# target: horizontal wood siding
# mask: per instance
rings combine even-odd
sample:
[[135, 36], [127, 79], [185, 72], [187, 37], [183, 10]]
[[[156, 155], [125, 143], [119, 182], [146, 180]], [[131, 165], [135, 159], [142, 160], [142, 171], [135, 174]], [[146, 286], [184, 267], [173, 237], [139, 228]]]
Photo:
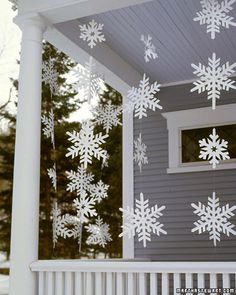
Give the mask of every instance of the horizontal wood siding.
[[[149, 160], [149, 164], [144, 166], [142, 174], [140, 174], [138, 166], [135, 164], [135, 176], [134, 180], [135, 194], [135, 198], [139, 197], [140, 192], [143, 192], [145, 197], [149, 199], [150, 206], [156, 205], [165, 205], [166, 207], [160, 220], [164, 224], [164, 228], [169, 234], [159, 236], [152, 235], [152, 241], [148, 243], [145, 249], [142, 244], [135, 239], [135, 257], [161, 261], [236, 261], [236, 236], [229, 236], [221, 235], [221, 242], [217, 243], [217, 247], [214, 247], [213, 242], [209, 240], [208, 233], [200, 234], [191, 232], [194, 223], [198, 218], [194, 213], [190, 203], [195, 203], [199, 202], [207, 203], [207, 197], [212, 195], [213, 190], [220, 199], [221, 206], [227, 203], [231, 206], [236, 204], [236, 170], [209, 171], [207, 172], [192, 172], [177, 174], [167, 174], [166, 170], [168, 166], [168, 134], [166, 121], [159, 111], [154, 112], [150, 111], [147, 118], [140, 120], [135, 119], [134, 136], [136, 139], [140, 131], [142, 132], [142, 138], [147, 147], [147, 151]], [[211, 106], [211, 102], [206, 100], [206, 95], [199, 95], [196, 93], [190, 93], [193, 84], [162, 88], [159, 96], [164, 112], [203, 107]], [[236, 92], [224, 92], [217, 104], [221, 104], [236, 103]], [[236, 218], [235, 216], [229, 220], [236, 225]]]

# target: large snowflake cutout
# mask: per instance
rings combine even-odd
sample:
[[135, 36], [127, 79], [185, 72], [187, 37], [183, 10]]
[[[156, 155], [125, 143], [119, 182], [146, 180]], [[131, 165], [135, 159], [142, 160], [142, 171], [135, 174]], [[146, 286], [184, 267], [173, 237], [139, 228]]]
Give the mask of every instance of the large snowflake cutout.
[[123, 213], [123, 217], [125, 217], [127, 221], [122, 227], [124, 231], [118, 236], [121, 237], [128, 234], [129, 238], [136, 235], [134, 234], [138, 232], [138, 240], [143, 242], [143, 246], [146, 247], [147, 241], [151, 241], [151, 232], [159, 236], [161, 234], [167, 234], [167, 232], [161, 228], [164, 226], [158, 221], [159, 217], [163, 215], [162, 212], [165, 208], [165, 206], [161, 206], [159, 209], [157, 205], [153, 207], [149, 208], [149, 200], [144, 200], [143, 193], [140, 193], [140, 200], [136, 199], [136, 206], [135, 211], [133, 208], [127, 207], [127, 210], [120, 208], [119, 210]]
[[51, 93], [52, 94], [57, 94], [59, 89], [58, 80], [59, 73], [55, 70], [55, 66], [53, 61], [52, 59], [48, 59], [50, 60], [48, 61], [43, 62], [42, 69], [43, 70], [42, 77], [42, 81], [49, 85]]
[[54, 116], [53, 109], [51, 109], [51, 110], [48, 117], [44, 115], [41, 117], [42, 123], [46, 126], [43, 128], [43, 132], [44, 134], [47, 138], [51, 138], [51, 141], [54, 149], [55, 149], [55, 145], [54, 130]]
[[105, 247], [108, 242], [112, 241], [111, 234], [110, 236], [109, 230], [109, 226], [107, 223], [103, 223], [103, 221], [99, 216], [96, 221], [96, 224], [89, 224], [89, 225], [85, 227], [90, 235], [86, 241], [88, 245], [99, 245], [103, 247]]
[[91, 182], [94, 180], [94, 175], [91, 173], [87, 173], [85, 168], [82, 166], [80, 167], [78, 166], [77, 172], [73, 171], [74, 170], [68, 171], [66, 171], [67, 177], [70, 181], [70, 182], [67, 186], [67, 191], [73, 192], [71, 191], [77, 191], [77, 195], [81, 195], [83, 191], [86, 191], [91, 192], [92, 186]]
[[147, 147], [142, 141], [142, 136], [140, 132], [139, 134], [139, 138], [138, 136], [137, 140], [134, 140], [134, 160], [138, 165], [140, 169], [140, 174], [142, 171], [142, 165], [144, 164], [148, 164], [148, 159], [146, 153]]
[[99, 203], [103, 200], [101, 199], [107, 198], [108, 196], [108, 192], [107, 192], [109, 188], [109, 185], [104, 184], [101, 180], [95, 185], [92, 185], [91, 190], [91, 194], [95, 200]]
[[99, 133], [94, 135], [94, 127], [93, 127], [91, 122], [89, 121], [85, 121], [87, 122], [82, 123], [81, 131], [79, 133], [75, 131], [71, 132], [67, 132], [67, 135], [69, 135], [69, 139], [73, 144], [73, 146], [68, 148], [69, 152], [66, 154], [66, 158], [67, 157], [71, 156], [72, 158], [76, 157], [80, 154], [80, 160], [81, 164], [84, 164], [84, 168], [86, 169], [88, 165], [92, 163], [92, 158], [93, 156], [99, 160], [102, 158], [104, 162], [107, 158], [107, 151], [102, 149], [100, 146], [101, 144], [105, 143], [105, 139], [109, 136], [107, 135], [102, 135], [102, 133]]
[[209, 138], [205, 139], [199, 140], [200, 152], [199, 158], [205, 160], [209, 160], [209, 163], [212, 164], [213, 169], [215, 169], [220, 160], [224, 160], [231, 159], [227, 150], [228, 144], [228, 142], [223, 139], [220, 139], [218, 135], [216, 134], [216, 130], [217, 129], [213, 128], [212, 134], [209, 135]]
[[160, 100], [154, 97], [155, 94], [160, 91], [160, 86], [161, 85], [156, 82], [150, 85], [149, 82], [149, 78], [144, 73], [143, 79], [140, 81], [139, 88], [132, 87], [128, 92], [127, 99], [128, 97], [129, 101], [126, 107], [128, 111], [133, 111], [135, 112], [135, 116], [142, 120], [142, 117], [147, 117], [147, 108], [152, 109], [154, 112], [156, 108], [161, 109], [163, 107], [159, 104]]
[[216, 246], [217, 241], [220, 242], [221, 233], [225, 234], [228, 236], [231, 234], [236, 236], [236, 231], [232, 229], [236, 227], [227, 220], [235, 215], [232, 211], [236, 210], [236, 206], [229, 207], [229, 203], [222, 207], [220, 207], [219, 202], [219, 198], [216, 197], [215, 192], [213, 192], [212, 197], [208, 197], [208, 202], [207, 206], [206, 206], [200, 202], [197, 204], [192, 203], [191, 206], [195, 209], [194, 214], [198, 215], [201, 219], [194, 223], [195, 227], [190, 231], [194, 232], [198, 231], [199, 235], [204, 232], [209, 232], [210, 240], [213, 240], [214, 246]]
[[211, 33], [211, 39], [215, 39], [215, 37], [216, 33], [220, 33], [220, 27], [229, 28], [230, 24], [232, 26], [236, 26], [236, 23], [232, 21], [233, 17], [227, 15], [233, 8], [232, 6], [235, 1], [236, 0], [224, 0], [220, 3], [216, 0], [201, 0], [200, 2], [202, 7], [202, 11], [198, 12], [197, 13], [197, 17], [194, 18], [194, 21], [199, 21], [201, 26], [202, 25], [206, 24], [207, 26], [207, 33]]
[[81, 91], [84, 100], [89, 102], [90, 103], [92, 98], [97, 98], [104, 88], [105, 91], [107, 89], [106, 88], [102, 79], [102, 76], [96, 73], [95, 70], [96, 65], [93, 61], [93, 57], [90, 56], [90, 57], [89, 61], [85, 63], [85, 68], [80, 65], [79, 65], [73, 70], [73, 74], [76, 78], [77, 80], [73, 85], [73, 89], [74, 87], [77, 91]]
[[154, 61], [157, 57], [158, 59], [158, 56], [156, 52], [156, 48], [151, 41], [152, 41], [152, 38], [149, 34], [146, 38], [144, 35], [141, 35], [141, 40], [144, 44], [145, 45], [145, 49], [144, 58], [146, 62], [148, 62], [153, 59]]
[[88, 197], [86, 192], [84, 190], [81, 194], [80, 198], [76, 198], [73, 202], [75, 207], [77, 211], [77, 216], [79, 219], [81, 223], [87, 222], [87, 221], [89, 217], [98, 216], [94, 207], [96, 203], [96, 200], [92, 197]]
[[56, 168], [56, 164], [54, 163], [53, 167], [48, 169], [47, 168], [48, 175], [51, 180], [53, 186], [56, 192], [57, 188], [57, 179]]
[[98, 106], [97, 109], [96, 107], [94, 112], [96, 116], [95, 124], [96, 123], [101, 124], [106, 132], [107, 135], [109, 132], [113, 127], [114, 126], [122, 125], [122, 124], [119, 117], [122, 111], [122, 107], [116, 107], [112, 105], [111, 101], [109, 101], [108, 104], [103, 107], [104, 106]]
[[91, 48], [92, 48], [97, 45], [98, 42], [102, 42], [106, 41], [105, 38], [105, 37], [102, 31], [104, 26], [104, 24], [99, 24], [94, 21], [96, 20], [92, 20], [89, 24], [79, 25], [80, 30], [81, 34], [80, 33], [80, 38], [88, 42], [88, 46]]
[[220, 67], [220, 58], [216, 58], [216, 54], [213, 52], [212, 58], [208, 58], [208, 66], [202, 65], [200, 62], [199, 65], [192, 64], [192, 67], [195, 69], [194, 74], [200, 78], [199, 80], [193, 83], [195, 87], [191, 89], [191, 92], [198, 91], [199, 94], [207, 90], [208, 100], [212, 100], [212, 109], [216, 109], [216, 100], [220, 98], [220, 91], [223, 90], [236, 89], [236, 86], [233, 85], [234, 81], [228, 78], [235, 72], [234, 68], [236, 67], [236, 62], [229, 66], [229, 62], [227, 62]]

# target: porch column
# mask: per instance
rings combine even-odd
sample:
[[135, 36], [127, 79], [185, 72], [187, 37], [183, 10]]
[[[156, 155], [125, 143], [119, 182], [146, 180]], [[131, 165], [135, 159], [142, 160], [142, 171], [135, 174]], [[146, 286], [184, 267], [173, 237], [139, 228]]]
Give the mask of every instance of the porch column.
[[30, 270], [30, 264], [38, 259], [39, 211], [40, 158], [41, 110], [41, 81], [42, 59], [42, 41], [45, 25], [41, 17], [35, 14], [26, 19], [16, 18], [16, 22], [22, 30], [22, 38], [20, 68], [19, 83], [19, 93], [17, 117], [14, 169], [13, 196], [11, 239], [10, 272], [10, 295], [36, 295], [36, 277]]

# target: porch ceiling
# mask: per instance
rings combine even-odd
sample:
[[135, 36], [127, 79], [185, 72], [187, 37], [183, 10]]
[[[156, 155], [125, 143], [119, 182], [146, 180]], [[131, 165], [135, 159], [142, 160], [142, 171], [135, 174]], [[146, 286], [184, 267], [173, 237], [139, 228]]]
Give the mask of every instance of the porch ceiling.
[[[79, 38], [78, 23], [86, 23], [92, 19], [104, 24], [104, 30], [106, 38], [106, 45], [115, 52], [140, 73], [146, 72], [152, 79], [164, 84], [186, 81], [194, 78], [191, 63], [199, 64], [197, 62], [207, 63], [207, 59], [214, 51], [218, 57], [222, 57], [222, 62], [235, 62], [236, 58], [236, 28], [232, 27], [226, 30], [222, 29], [220, 34], [217, 35], [215, 40], [211, 40], [210, 34], [206, 34], [206, 27], [201, 25], [197, 22], [192, 21], [197, 11], [201, 10], [200, 0], [155, 0], [153, 1], [108, 12], [84, 18], [56, 24], [57, 29], [83, 49], [89, 51], [87, 44]], [[154, 62], [145, 63], [143, 54], [144, 49], [143, 44], [140, 40], [141, 34], [150, 34], [157, 49], [159, 58]], [[109, 67], [106, 60], [107, 58], [103, 51], [103, 45], [98, 45], [95, 49], [91, 50], [91, 54], [101, 62]], [[236, 8], [229, 14], [236, 18]]]

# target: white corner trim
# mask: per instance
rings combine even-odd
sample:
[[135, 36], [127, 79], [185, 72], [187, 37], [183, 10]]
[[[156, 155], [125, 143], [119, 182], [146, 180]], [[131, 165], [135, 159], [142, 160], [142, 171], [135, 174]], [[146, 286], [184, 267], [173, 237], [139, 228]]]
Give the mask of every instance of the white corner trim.
[[[168, 137], [169, 168], [167, 169], [167, 173], [177, 173], [192, 172], [207, 171], [212, 170], [212, 167], [209, 165], [198, 163], [199, 164], [193, 163], [191, 166], [191, 163], [182, 165], [181, 160], [181, 130], [192, 129], [196, 128], [213, 127], [223, 125], [236, 124], [236, 104], [229, 104], [217, 106], [216, 110], [212, 110], [211, 107], [191, 109], [171, 112], [162, 113], [162, 116], [167, 119]], [[236, 168], [236, 163], [231, 160], [227, 161], [224, 161], [224, 163], [217, 166], [217, 170], [234, 169]]]

